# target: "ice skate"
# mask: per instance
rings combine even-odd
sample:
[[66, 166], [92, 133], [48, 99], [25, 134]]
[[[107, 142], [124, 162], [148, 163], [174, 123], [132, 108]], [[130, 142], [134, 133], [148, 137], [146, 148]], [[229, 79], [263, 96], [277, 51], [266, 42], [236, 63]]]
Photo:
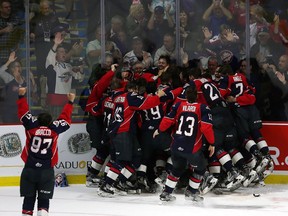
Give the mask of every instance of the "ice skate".
[[185, 198], [186, 200], [190, 200], [194, 202], [201, 202], [205, 199], [201, 196], [200, 196], [199, 192], [193, 193], [191, 191], [187, 190], [185, 192]]
[[125, 182], [125, 187], [127, 191], [128, 194], [141, 194], [142, 191], [140, 187], [139, 186], [138, 182], [132, 183], [134, 182], [128, 181]]
[[102, 197], [111, 197], [115, 196], [115, 188], [110, 185], [106, 183], [105, 183], [102, 185], [101, 186], [98, 191], [98, 195]]
[[241, 173], [244, 177], [242, 184], [244, 187], [248, 187], [257, 177], [257, 172], [255, 170], [251, 169], [247, 166], [245, 166], [241, 172]]
[[269, 160], [268, 166], [267, 164], [267, 168], [263, 173], [263, 179], [264, 179], [272, 173], [274, 169], [274, 164], [272, 158]]
[[258, 175], [257, 173], [257, 176], [254, 181], [252, 181], [251, 185], [256, 186], [260, 186], [264, 187], [266, 185], [264, 181], [264, 178], [263, 173], [259, 173]]
[[216, 195], [222, 195], [223, 193], [223, 191], [219, 188], [215, 188], [215, 187], [210, 191]]
[[165, 171], [164, 171], [159, 175], [158, 176], [155, 180], [154, 180], [156, 184], [160, 186], [161, 189], [164, 188], [167, 176], [167, 172]]
[[102, 182], [102, 178], [98, 176], [94, 175], [90, 173], [89, 172], [86, 176], [86, 187], [96, 188], [100, 187], [100, 186]]
[[142, 176], [139, 176], [137, 180], [139, 188], [143, 191], [147, 192], [148, 193], [154, 193], [156, 192], [155, 188], [154, 188], [148, 183], [148, 179], [146, 177]]
[[207, 193], [214, 188], [217, 183], [218, 183], [218, 179], [213, 176], [212, 174], [208, 174], [208, 176], [205, 176], [200, 185], [199, 190], [202, 195], [206, 194]]
[[38, 211], [37, 212], [37, 216], [48, 216], [48, 214], [47, 210], [43, 209], [42, 209]]
[[163, 191], [160, 195], [160, 200], [163, 201], [170, 202], [171, 201], [175, 201], [176, 199], [176, 197], [167, 192]]
[[260, 153], [256, 155], [257, 159], [257, 162], [255, 170], [257, 173], [258, 174], [264, 172], [264, 171], [266, 168], [269, 162], [269, 157], [271, 156], [260, 156]]
[[242, 180], [243, 182], [244, 177], [235, 170], [234, 169], [228, 172], [227, 173], [227, 177], [226, 188], [230, 190], [231, 191], [233, 191], [237, 189], [241, 186]]
[[122, 196], [126, 196], [128, 193], [126, 185], [126, 183], [119, 181], [118, 181], [114, 184], [115, 188], [115, 194]]
[[244, 187], [248, 187], [257, 177], [257, 172], [255, 170], [251, 170], [248, 176], [249, 177], [245, 177], [247, 178], [242, 182], [244, 183], [242, 183]]

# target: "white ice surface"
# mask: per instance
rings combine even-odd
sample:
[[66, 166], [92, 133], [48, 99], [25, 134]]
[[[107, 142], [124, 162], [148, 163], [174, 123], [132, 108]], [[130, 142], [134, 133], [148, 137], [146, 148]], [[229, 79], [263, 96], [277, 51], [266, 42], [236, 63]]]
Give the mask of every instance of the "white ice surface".
[[[70, 185], [69, 187], [61, 188], [55, 188], [54, 198], [50, 201], [50, 209], [49, 216], [142, 216], [187, 216], [191, 215], [212, 216], [280, 216], [288, 215], [288, 185], [267, 185], [264, 187], [250, 188], [241, 188], [232, 193], [226, 193], [222, 195], [217, 195], [209, 193], [204, 196], [204, 201], [202, 205], [193, 205], [190, 201], [186, 201], [183, 194], [176, 194], [176, 202], [162, 204], [159, 200], [159, 194], [148, 194], [121, 196], [110, 198], [99, 197], [96, 192], [96, 188], [88, 188], [83, 185]], [[0, 187], [0, 216], [21, 216], [22, 199], [19, 195], [19, 187]], [[254, 197], [252, 193], [259, 193], [261, 197]], [[37, 214], [34, 211], [34, 216]]]

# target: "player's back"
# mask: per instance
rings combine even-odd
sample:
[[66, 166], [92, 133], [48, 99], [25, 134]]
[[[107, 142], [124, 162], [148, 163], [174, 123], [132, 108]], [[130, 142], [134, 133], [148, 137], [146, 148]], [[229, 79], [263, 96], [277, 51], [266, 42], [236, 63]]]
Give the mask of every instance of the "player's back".
[[[197, 103], [189, 103], [188, 101], [185, 101], [175, 104], [177, 111], [175, 116], [176, 120], [176, 125], [175, 132], [173, 136], [174, 140], [172, 147], [175, 150], [188, 153], [196, 152], [201, 148], [202, 144], [202, 133], [200, 129], [201, 125], [201, 115], [202, 109], [207, 106]], [[171, 114], [170, 116], [171, 118], [173, 114], [173, 110]]]
[[224, 98], [221, 95], [219, 90], [218, 89], [211, 80], [204, 78], [200, 78], [202, 79], [195, 79], [194, 81], [197, 91], [198, 99], [197, 97], [197, 102], [208, 105], [211, 109], [211, 107], [215, 107], [217, 105], [225, 106], [226, 107]]

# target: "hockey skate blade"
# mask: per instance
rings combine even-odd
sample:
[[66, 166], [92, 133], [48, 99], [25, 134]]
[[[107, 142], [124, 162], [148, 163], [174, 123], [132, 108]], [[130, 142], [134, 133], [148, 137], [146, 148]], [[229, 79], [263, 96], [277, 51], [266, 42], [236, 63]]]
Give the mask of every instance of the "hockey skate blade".
[[141, 189], [128, 189], [127, 192], [127, 194], [141, 194]]
[[112, 194], [99, 190], [98, 189], [97, 194], [98, 196], [108, 198], [112, 198], [116, 195], [114, 194]]
[[185, 200], [188, 201], [192, 202], [193, 203], [203, 203], [204, 199], [203, 197], [199, 197], [196, 199], [192, 198], [194, 197], [185, 196]]
[[95, 183], [88, 181], [86, 181], [86, 185], [85, 183], [86, 187], [91, 188], [99, 188], [100, 187], [100, 183]]
[[223, 190], [222, 192], [220, 188], [214, 188], [211, 190], [213, 194], [218, 195], [223, 195]]
[[160, 200], [158, 203], [158, 205], [173, 205], [174, 204], [176, 200], [170, 201], [164, 201]]
[[128, 194], [128, 192], [120, 190], [115, 188], [115, 192], [114, 193], [120, 196], [127, 196]]
[[172, 197], [170, 197], [172, 198], [168, 200], [162, 199], [160, 197], [159, 205], [162, 205], [174, 203], [176, 201], [176, 197], [174, 196]]

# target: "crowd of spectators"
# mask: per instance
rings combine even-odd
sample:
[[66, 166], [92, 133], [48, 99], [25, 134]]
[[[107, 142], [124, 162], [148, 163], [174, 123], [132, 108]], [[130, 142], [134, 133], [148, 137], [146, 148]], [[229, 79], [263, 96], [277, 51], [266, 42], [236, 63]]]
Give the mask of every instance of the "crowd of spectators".
[[[30, 0], [30, 46], [36, 50], [30, 54], [36, 56], [36, 69], [31, 72], [36, 86], [36, 92], [33, 103], [47, 108], [47, 89], [51, 94], [51, 83], [55, 83], [55, 79], [66, 81], [67, 76], [71, 78], [71, 88], [81, 91], [86, 83], [82, 76], [89, 77], [97, 64], [104, 66], [106, 60], [102, 60], [101, 57], [109, 57], [110, 61], [107, 67], [115, 62], [119, 65], [118, 70], [128, 70], [133, 72], [136, 64], [140, 64], [144, 71], [157, 75], [158, 60], [160, 55], [169, 55], [171, 59], [171, 65], [175, 65], [177, 76], [192, 67], [199, 67], [203, 73], [209, 73], [213, 76], [218, 65], [230, 65], [235, 72], [242, 69], [243, 60], [251, 66], [245, 71], [257, 89], [257, 104], [263, 120], [275, 120], [286, 121], [288, 116], [286, 82], [288, 78], [288, 39], [287, 6], [284, 1], [260, 0], [250, 1], [250, 16], [249, 20], [250, 38], [246, 38], [246, 0], [206, 0], [199, 2], [195, 0], [180, 0], [179, 17], [176, 18], [177, 12], [176, 0], [131, 0], [116, 2], [111, 0], [105, 1], [105, 33], [100, 23], [100, 1], [83, 0], [83, 5], [74, 1], [70, 4], [62, 4], [66, 9], [64, 21], [56, 11], [57, 1], [38, 0]], [[25, 24], [20, 18], [24, 7], [17, 0], [0, 0], [0, 58], [2, 67], [7, 62], [11, 53], [15, 51], [18, 61], [22, 60], [25, 52], [20, 52], [19, 46], [24, 43]], [[65, 53], [63, 61], [71, 67], [65, 76], [53, 74], [52, 82], [47, 61], [49, 51], [56, 52], [53, 48], [55, 36], [60, 33], [62, 38], [58, 47], [63, 48]], [[78, 15], [81, 19], [85, 18], [88, 23], [85, 40], [71, 40], [69, 21], [76, 17], [70, 15], [74, 10], [84, 10]], [[5, 106], [7, 98], [5, 91], [7, 84], [0, 71], [1, 107]], [[76, 59], [85, 59], [76, 65], [71, 62]], [[178, 30], [180, 34], [179, 42], [176, 40]], [[246, 50], [246, 43], [250, 43], [250, 49]], [[3, 115], [0, 115], [0, 122], [4, 122]], [[105, 56], [102, 52], [102, 46], [105, 46]], [[281, 108], [285, 114], [278, 115]], [[105, 45], [100, 41], [105, 37]]]

